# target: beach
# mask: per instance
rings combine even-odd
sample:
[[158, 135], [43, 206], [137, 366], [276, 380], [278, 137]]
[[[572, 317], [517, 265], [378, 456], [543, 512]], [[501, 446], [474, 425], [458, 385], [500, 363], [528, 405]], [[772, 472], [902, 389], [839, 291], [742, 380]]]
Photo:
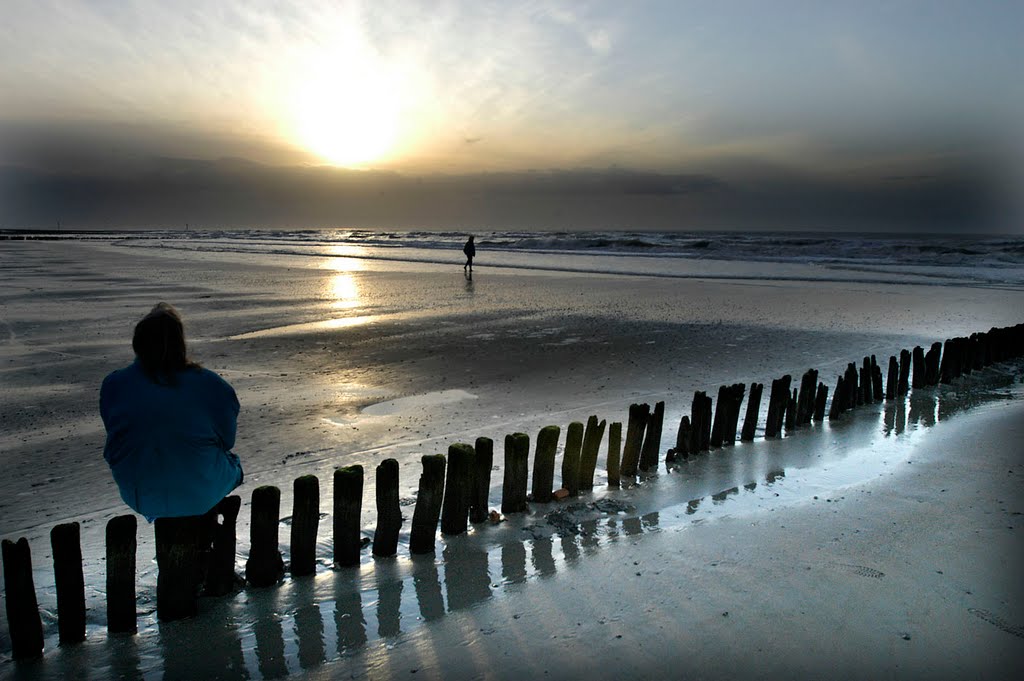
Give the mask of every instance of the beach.
[[[572, 501], [578, 533], [561, 532], [545, 519], [559, 504], [540, 504], [501, 523], [474, 525], [468, 535], [439, 538], [436, 559], [408, 558], [409, 528], [422, 457], [483, 436], [496, 442], [489, 505], [500, 508], [504, 435], [560, 425], [591, 416], [625, 423], [630, 403], [665, 401], [662, 460], [696, 391], [802, 373], [812, 367], [831, 388], [848, 363], [876, 354], [880, 366], [900, 350], [1020, 322], [1024, 291], [1021, 262], [991, 268], [935, 259], [868, 267], [837, 261], [662, 257], [648, 252], [578, 253], [543, 247], [489, 250], [483, 239], [471, 280], [461, 271], [462, 254], [425, 243], [354, 245], [288, 237], [127, 239], [115, 237], [0, 242], [3, 289], [0, 311], [0, 455], [5, 472], [0, 501], [0, 537], [29, 539], [46, 638], [45, 659], [29, 666], [11, 661], [6, 617], [0, 620], [0, 673], [46, 679], [87, 671], [89, 678], [266, 678], [290, 674], [318, 677], [517, 678], [676, 678], [820, 677], [997, 678], [1021, 663], [1020, 535], [1022, 410], [1019, 365], [986, 369], [957, 384], [924, 391], [777, 439], [763, 440], [766, 393], [756, 439], [660, 470], [629, 489], [608, 491], [602, 444], [594, 492]], [[293, 479], [312, 473], [322, 481], [317, 576], [201, 602], [198, 618], [157, 625], [152, 528], [140, 519], [138, 556], [139, 636], [129, 640], [105, 635], [103, 535], [107, 519], [126, 513], [104, 460], [97, 391], [105, 374], [130, 362], [133, 324], [160, 299], [180, 308], [194, 357], [235, 386], [242, 408], [236, 449], [246, 472], [238, 530], [238, 566], [247, 556], [249, 495], [261, 484], [280, 487], [282, 516], [290, 516]], [[366, 472], [361, 526], [369, 538], [375, 526], [373, 469], [387, 457], [399, 461], [404, 522], [397, 559], [375, 559], [365, 549], [359, 569], [331, 569], [331, 474], [336, 467], [361, 463]], [[81, 522], [89, 641], [58, 650], [49, 532], [56, 523]], [[184, 654], [198, 636], [209, 645], [201, 661]], [[603, 498], [619, 504], [615, 513], [585, 506]], [[288, 561], [287, 524], [281, 523], [281, 544]]]

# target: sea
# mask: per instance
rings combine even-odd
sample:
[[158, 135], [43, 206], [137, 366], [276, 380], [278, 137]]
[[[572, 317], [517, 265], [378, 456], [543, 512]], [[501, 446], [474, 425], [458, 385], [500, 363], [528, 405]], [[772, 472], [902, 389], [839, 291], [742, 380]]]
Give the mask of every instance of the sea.
[[[0, 240], [77, 240], [103, 242], [127, 248], [191, 250], [196, 252], [311, 257], [350, 257], [371, 260], [444, 264], [463, 260], [461, 248], [470, 232], [476, 237], [477, 266], [677, 277], [783, 279], [816, 279], [891, 282], [894, 277], [913, 283], [1024, 287], [1024, 236], [918, 234], [773, 232], [523, 231], [404, 231], [357, 229], [289, 229], [52, 231], [0, 230]], [[751, 263], [773, 264], [773, 268], [751, 269]]]

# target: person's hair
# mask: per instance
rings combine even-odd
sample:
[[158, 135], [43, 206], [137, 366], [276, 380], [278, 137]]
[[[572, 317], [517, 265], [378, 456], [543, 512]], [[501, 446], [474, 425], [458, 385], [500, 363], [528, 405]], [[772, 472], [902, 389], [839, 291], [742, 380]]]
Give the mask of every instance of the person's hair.
[[187, 354], [183, 323], [180, 315], [174, 307], [167, 303], [160, 302], [141, 320], [135, 326], [132, 342], [132, 346], [137, 358], [146, 374], [154, 383], [174, 385], [177, 372], [190, 368], [197, 368], [199, 365], [188, 358]]

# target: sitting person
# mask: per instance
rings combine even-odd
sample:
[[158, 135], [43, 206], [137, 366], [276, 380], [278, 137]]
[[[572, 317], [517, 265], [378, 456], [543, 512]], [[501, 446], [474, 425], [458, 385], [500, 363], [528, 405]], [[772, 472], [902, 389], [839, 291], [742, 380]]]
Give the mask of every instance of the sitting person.
[[234, 445], [239, 404], [234, 389], [217, 374], [188, 359], [182, 321], [176, 309], [161, 302], [135, 326], [132, 344], [137, 359], [129, 366], [112, 372], [104, 379], [100, 393], [100, 411], [107, 433], [104, 455], [125, 503], [150, 521], [163, 517], [199, 516], [207, 513], [244, 479], [240, 460], [231, 450]]

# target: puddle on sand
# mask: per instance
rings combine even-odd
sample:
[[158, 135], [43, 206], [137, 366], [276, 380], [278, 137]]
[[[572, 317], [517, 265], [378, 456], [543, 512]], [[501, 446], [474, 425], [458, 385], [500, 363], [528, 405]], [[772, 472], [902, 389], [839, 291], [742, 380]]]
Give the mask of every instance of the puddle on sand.
[[321, 321], [287, 325], [252, 331], [227, 337], [227, 340], [239, 340], [266, 337], [328, 331], [365, 325], [374, 323], [383, 318], [379, 315], [368, 315], [364, 316], [346, 317]]
[[460, 389], [451, 389], [395, 399], [371, 405], [364, 408], [361, 413], [372, 416], [385, 416], [402, 414], [427, 408], [449, 404], [469, 399], [477, 399], [476, 395]]

